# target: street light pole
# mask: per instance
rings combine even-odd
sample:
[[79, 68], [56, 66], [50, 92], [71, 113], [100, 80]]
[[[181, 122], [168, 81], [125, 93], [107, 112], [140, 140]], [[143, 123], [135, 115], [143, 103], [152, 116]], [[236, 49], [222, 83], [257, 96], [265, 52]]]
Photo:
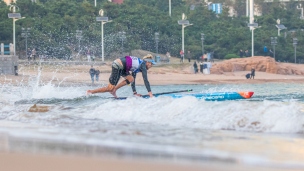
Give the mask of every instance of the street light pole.
[[169, 15], [171, 18], [171, 0], [169, 0]]
[[205, 34], [201, 33], [202, 47], [202, 55], [204, 55], [204, 35]]
[[[185, 52], [184, 49], [184, 29], [185, 27], [193, 25], [194, 24], [189, 24], [189, 21], [185, 19], [187, 19], [187, 18], [185, 14], [183, 12], [182, 16], [182, 20], [179, 20], [178, 23], [180, 25], [182, 25], [182, 48], [183, 54]], [[183, 57], [182, 62], [184, 62], [184, 58]]]
[[121, 52], [123, 55], [124, 49], [124, 43], [123, 43], [126, 38], [126, 34], [125, 36], [126, 32], [123, 31], [118, 33], [122, 42], [121, 48]]
[[155, 32], [155, 37], [156, 47], [156, 51], [158, 57], [158, 47], [159, 37], [159, 33], [157, 32]]
[[21, 18], [21, 14], [19, 13], [15, 13], [16, 11], [16, 7], [19, 8], [18, 6], [14, 5], [10, 5], [10, 9], [12, 12], [13, 13], [8, 13], [8, 18], [13, 18], [13, 41], [14, 51], [14, 55], [16, 55], [16, 50], [15, 35], [15, 22], [19, 19]]
[[246, 17], [250, 16], [249, 15], [249, 6], [248, 1], [250, 0], [246, 0]]
[[250, 14], [248, 26], [250, 29], [252, 33], [252, 58], [254, 55], [254, 31], [257, 27], [258, 29], [258, 24], [256, 23], [254, 23], [254, 0], [249, 0], [250, 2]]
[[273, 46], [274, 52], [274, 60], [276, 60], [275, 57], [275, 47], [277, 43], [277, 37], [271, 37], [271, 45]]
[[95, 8], [97, 4], [96, 1], [96, 0], [95, 1]]
[[295, 54], [294, 52], [295, 56], [295, 64], [296, 62], [296, 51], [297, 43], [298, 39], [297, 38], [293, 38], [293, 45], [295, 49]]
[[30, 28], [23, 28], [22, 26], [22, 32], [21, 36], [24, 37], [25, 37], [26, 42], [25, 47], [25, 53], [27, 57], [27, 49], [28, 51], [27, 44], [27, 38], [29, 37], [30, 33]]
[[102, 16], [104, 15], [104, 11], [102, 9], [99, 11], [99, 15], [102, 17], [96, 17], [96, 21], [101, 21], [101, 38], [102, 54], [102, 61], [104, 61], [104, 39], [103, 41], [104, 37], [103, 26], [107, 21], [108, 23], [108, 17], [106, 17]]
[[82, 30], [76, 30], [76, 39], [78, 39], [78, 53], [80, 53], [80, 41], [82, 37]]
[[300, 3], [297, 7], [297, 9], [300, 9], [301, 10], [301, 14], [300, 19], [304, 19], [303, 14], [303, 8], [301, 4]]

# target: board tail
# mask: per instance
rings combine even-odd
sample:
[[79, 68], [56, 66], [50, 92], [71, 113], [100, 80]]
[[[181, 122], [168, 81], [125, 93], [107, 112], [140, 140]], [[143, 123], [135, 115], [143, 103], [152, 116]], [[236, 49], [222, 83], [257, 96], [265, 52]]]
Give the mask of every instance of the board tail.
[[251, 96], [255, 93], [253, 92], [238, 92], [242, 97], [247, 99], [253, 97]]

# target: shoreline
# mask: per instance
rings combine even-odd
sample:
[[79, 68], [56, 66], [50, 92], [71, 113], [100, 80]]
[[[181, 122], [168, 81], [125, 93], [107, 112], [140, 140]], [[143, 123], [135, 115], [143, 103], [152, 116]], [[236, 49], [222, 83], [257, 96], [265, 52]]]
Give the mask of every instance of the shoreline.
[[[256, 71], [255, 79], [246, 79], [245, 75], [251, 71], [240, 71], [216, 73], [206, 74], [199, 73], [194, 74], [192, 63], [179, 63], [179, 59], [175, 58], [170, 64], [159, 64], [151, 68], [148, 72], [148, 78], [151, 86], [170, 85], [184, 85], [217, 84], [251, 84], [274, 83], [304, 83], [304, 75], [297, 75], [293, 74], [287, 75], [267, 73], [267, 72]], [[22, 61], [19, 67], [19, 76], [11, 75], [0, 75], [0, 84], [6, 85], [5, 84], [17, 86], [22, 84], [23, 85], [36, 80], [41, 85], [51, 83], [55, 85], [66, 86], [97, 86], [99, 87], [108, 84], [108, 80], [111, 73], [111, 61], [106, 62], [96, 61], [94, 68], [100, 70], [99, 82], [92, 84], [89, 72], [92, 63], [85, 62], [83, 65], [70, 64], [66, 65], [67, 61], [62, 61], [62, 65], [59, 65], [59, 61], [53, 61], [57, 64], [47, 64], [39, 65], [39, 62], [34, 63]], [[145, 85], [140, 72], [136, 78], [136, 85]], [[219, 65], [226, 61], [217, 61], [212, 65]], [[297, 67], [301, 67], [299, 64]]]
[[[246, 71], [237, 71], [239, 72], [229, 73], [235, 75], [223, 75], [209, 74], [211, 75], [195, 74], [169, 73], [167, 74], [149, 73], [148, 75], [149, 81], [151, 86], [174, 85], [190, 85], [213, 84], [213, 85], [220, 84], [253, 84], [276, 83], [304, 83], [304, 77], [302, 76], [272, 74], [260, 72], [256, 74], [256, 79], [246, 79], [244, 75], [245, 75]], [[101, 73], [99, 82], [95, 82], [92, 85], [89, 74], [83, 73], [79, 73], [74, 76], [70, 77], [68, 73], [58, 73], [42, 72], [39, 81], [39, 85], [44, 85], [50, 83], [57, 86], [95, 86], [100, 87], [109, 84], [107, 80], [111, 73]], [[0, 84], [6, 85], [12, 85], [17, 86], [21, 84], [27, 84], [39, 75], [37, 73], [31, 72], [17, 76], [11, 75], [0, 75]], [[136, 85], [143, 87], [144, 83], [140, 73], [136, 79]]]

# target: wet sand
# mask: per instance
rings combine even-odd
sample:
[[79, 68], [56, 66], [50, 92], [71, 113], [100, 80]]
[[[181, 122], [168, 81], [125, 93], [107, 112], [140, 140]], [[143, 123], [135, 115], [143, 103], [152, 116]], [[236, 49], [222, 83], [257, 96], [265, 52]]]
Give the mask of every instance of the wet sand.
[[[106, 158], [96, 157], [77, 156], [65, 155], [45, 155], [37, 154], [15, 153], [0, 153], [0, 157], [1, 163], [0, 169], [4, 171], [65, 171], [69, 170], [74, 171], [82, 171], [86, 170], [91, 171], [99, 171], [103, 170], [108, 171], [133, 171], [137, 170], [142, 171], [183, 171], [187, 170], [196, 171], [255, 171], [257, 170], [262, 171], [287, 171], [283, 168], [275, 168], [259, 167], [238, 165], [207, 162], [203, 164], [183, 163], [172, 162], [158, 161], [150, 161], [139, 159]], [[288, 171], [300, 171], [300, 169], [288, 169]]]

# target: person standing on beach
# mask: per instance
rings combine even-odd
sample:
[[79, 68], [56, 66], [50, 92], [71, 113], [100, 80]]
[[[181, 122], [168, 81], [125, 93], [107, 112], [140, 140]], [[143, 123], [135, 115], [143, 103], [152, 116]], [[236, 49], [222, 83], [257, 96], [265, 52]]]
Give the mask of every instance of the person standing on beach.
[[29, 62], [31, 58], [31, 51], [29, 47], [27, 50], [27, 56]]
[[191, 60], [191, 54], [189, 50], [187, 54], [188, 61], [190, 64]]
[[196, 61], [195, 61], [193, 65], [195, 74], [198, 72], [198, 67]]
[[253, 66], [251, 70], [251, 75], [250, 80], [251, 78], [254, 79], [255, 74], [255, 70]]
[[31, 53], [32, 56], [34, 61], [35, 61], [36, 57], [36, 49], [34, 47]]
[[168, 53], [167, 51], [166, 56], [168, 60], [168, 63], [170, 63], [170, 60], [171, 56], [169, 52]]
[[94, 80], [95, 72], [96, 72], [94, 68], [93, 69], [93, 65], [91, 65], [91, 70], [90, 68], [89, 73], [91, 77], [92, 84], [94, 84]]
[[184, 53], [182, 49], [180, 52], [180, 58], [181, 58], [180, 62], [183, 63], [184, 59]]
[[91, 56], [90, 49], [88, 49], [86, 54], [87, 56], [88, 62], [92, 61], [91, 60]]
[[270, 56], [273, 57], [274, 57], [273, 52], [270, 48], [269, 53], [270, 51]]
[[[109, 80], [109, 84], [105, 87], [100, 88], [93, 90], [87, 90], [87, 95], [91, 94], [108, 92], [112, 94], [115, 98], [117, 98], [116, 91], [120, 88], [131, 83], [132, 91], [133, 89], [133, 94], [137, 96], [141, 96], [141, 94], [138, 94], [136, 90], [135, 84], [136, 74], [139, 72], [143, 73], [142, 74], [143, 80], [147, 90], [150, 97], [154, 97], [153, 96], [147, 76], [148, 72], [147, 72], [152, 66], [156, 64], [153, 59], [153, 57], [150, 53], [141, 59], [137, 57], [131, 56], [127, 56], [116, 59], [112, 64], [112, 71]], [[125, 78], [125, 79], [118, 84], [119, 80], [121, 76]]]
[[99, 80], [100, 69], [99, 71], [98, 67], [95, 71], [96, 82], [100, 81]]
[[249, 51], [247, 50], [245, 50], [245, 57], [249, 57]]
[[240, 58], [243, 58], [244, 53], [242, 49], [240, 49], [239, 54]]
[[267, 56], [268, 52], [268, 50], [267, 46], [264, 46], [263, 50], [264, 52], [264, 56]]
[[200, 72], [203, 73], [203, 62], [201, 60], [200, 65]]

